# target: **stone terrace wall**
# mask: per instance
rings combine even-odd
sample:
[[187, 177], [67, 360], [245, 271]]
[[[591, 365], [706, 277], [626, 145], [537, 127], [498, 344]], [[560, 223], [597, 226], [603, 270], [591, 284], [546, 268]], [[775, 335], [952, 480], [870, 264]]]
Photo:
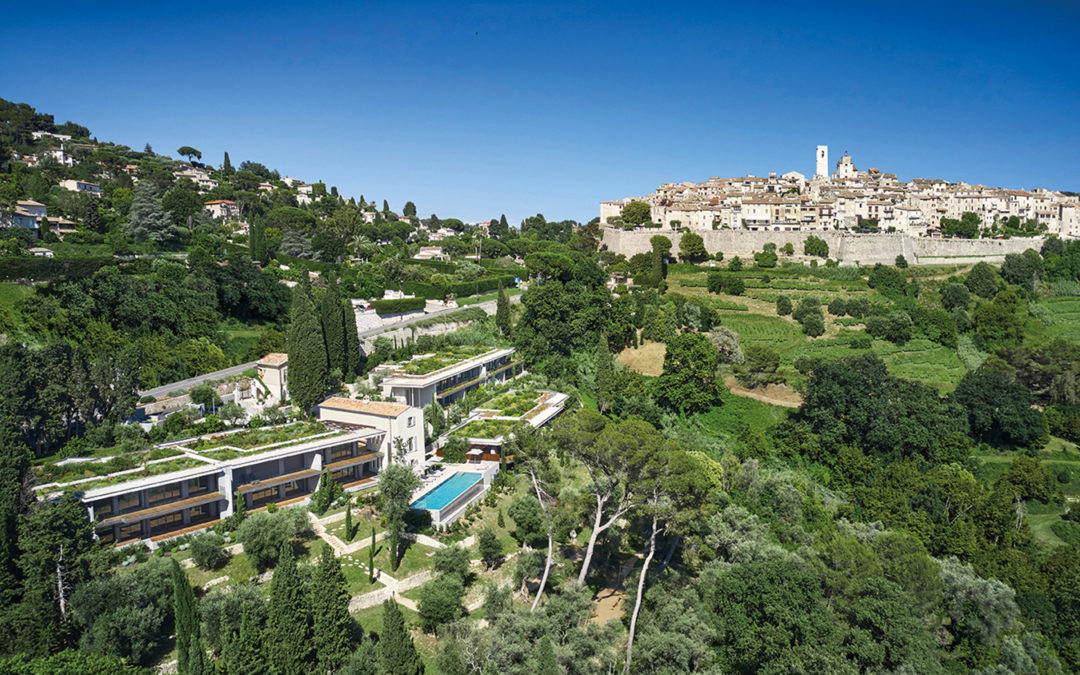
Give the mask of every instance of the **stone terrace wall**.
[[[707, 230], [698, 232], [703, 238], [706, 250], [711, 254], [722, 251], [727, 259], [736, 254], [745, 258], [762, 249], [763, 245], [770, 242], [782, 247], [786, 243], [792, 243], [797, 255], [801, 255], [805, 239], [814, 234], [829, 244], [830, 256], [845, 264], [893, 263], [897, 255], [904, 255], [910, 264], [978, 261], [1001, 262], [1007, 253], [1020, 253], [1029, 247], [1039, 251], [1043, 238], [1016, 238], [1008, 240], [988, 239], [938, 239], [923, 237], [912, 237], [902, 234], [858, 234], [834, 231], [783, 231]], [[602, 241], [608, 249], [628, 256], [651, 251], [650, 237], [660, 234], [672, 240], [673, 250], [677, 254], [682, 233], [658, 229], [630, 231], [605, 227], [602, 231]]]

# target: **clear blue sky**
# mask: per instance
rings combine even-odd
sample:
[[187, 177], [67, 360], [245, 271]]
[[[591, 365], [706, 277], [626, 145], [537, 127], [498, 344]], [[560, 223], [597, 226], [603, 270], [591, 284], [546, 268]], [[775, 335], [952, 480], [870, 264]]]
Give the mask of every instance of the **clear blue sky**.
[[326, 181], [347, 195], [389, 200], [393, 209], [412, 199], [421, 213], [475, 220], [506, 213], [512, 223], [539, 211], [551, 219], [590, 220], [601, 200], [648, 193], [662, 182], [795, 170], [812, 175], [815, 144], [829, 144], [832, 163], [847, 149], [859, 168], [876, 167], [904, 178], [933, 177], [1005, 186], [1080, 190], [1080, 6], [1076, 3], [755, 3], [647, 3], [575, 4], [334, 3], [317, 10], [292, 2], [5, 4], [0, 23], [0, 96], [87, 125], [98, 138], [169, 153], [192, 144], [216, 165], [227, 150], [234, 164], [248, 158], [302, 179]]

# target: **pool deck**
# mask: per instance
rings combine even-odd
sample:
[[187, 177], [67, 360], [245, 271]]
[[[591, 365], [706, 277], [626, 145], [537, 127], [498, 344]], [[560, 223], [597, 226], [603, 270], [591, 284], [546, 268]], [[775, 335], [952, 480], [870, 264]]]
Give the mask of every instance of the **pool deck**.
[[499, 469], [499, 465], [491, 462], [489, 466], [470, 464], [454, 464], [446, 465], [430, 476], [424, 478], [424, 484], [411, 495], [410, 505], [436, 489], [445, 481], [457, 473], [476, 474], [482, 478], [463, 490], [461, 494], [465, 494], [482, 481], [482, 488], [474, 495], [461, 504], [456, 504], [457, 496], [440, 509], [427, 509], [432, 516], [433, 524], [440, 528], [450, 524], [464, 512], [465, 508], [486, 494]]

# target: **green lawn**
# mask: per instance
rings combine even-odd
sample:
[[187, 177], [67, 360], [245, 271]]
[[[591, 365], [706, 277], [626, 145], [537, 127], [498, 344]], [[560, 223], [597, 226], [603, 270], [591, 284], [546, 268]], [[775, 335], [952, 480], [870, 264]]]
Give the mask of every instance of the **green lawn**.
[[[874, 340], [871, 350], [883, 359], [891, 374], [898, 377], [922, 382], [934, 387], [943, 393], [952, 391], [967, 371], [955, 351], [928, 340], [917, 337], [904, 345], [897, 345], [881, 339]], [[862, 331], [841, 332], [836, 338], [808, 341], [782, 356], [784, 364], [793, 364], [796, 358], [807, 357], [831, 360], [856, 355], [862, 351], [851, 348], [852, 338]]]
[[33, 287], [15, 283], [0, 283], [0, 310], [7, 309], [13, 309], [18, 301], [31, 295], [35, 292]]
[[215, 570], [203, 570], [197, 567], [193, 567], [186, 570], [190, 582], [195, 586], [200, 588], [212, 579], [228, 575], [228, 580], [214, 587], [226, 587], [245, 582], [258, 575], [258, 571], [246, 554], [240, 553], [231, 557], [222, 568]]
[[[356, 595], [381, 588], [383, 584], [377, 580], [372, 584], [369, 580], [369, 571], [367, 567], [368, 557], [368, 550], [364, 549], [354, 554], [338, 557], [348, 586], [349, 595]], [[382, 541], [377, 546], [382, 548]]]
[[707, 412], [689, 416], [679, 421], [675, 428], [675, 436], [688, 447], [695, 447], [719, 459], [719, 451], [733, 447], [740, 422], [746, 422], [754, 431], [764, 431], [787, 417], [787, 409], [750, 398], [725, 392], [722, 398], [722, 405], [712, 408]]
[[[405, 542], [407, 546], [397, 571], [391, 570], [388, 546], [383, 542], [378, 542], [375, 563], [377, 568], [385, 571], [396, 579], [402, 579], [431, 568], [433, 564], [431, 556], [436, 549], [413, 542]], [[358, 555], [366, 555], [366, 550], [362, 550]]]
[[756, 344], [771, 348], [783, 356], [801, 346], [807, 339], [797, 324], [781, 318], [747, 313], [720, 312], [721, 324], [733, 330], [739, 334], [741, 345]]
[[[355, 531], [353, 542], [363, 540], [370, 540], [373, 526], [377, 535], [385, 530], [381, 522], [380, 518], [376, 516], [361, 516], [358, 510], [354, 509], [353, 516], [353, 524]], [[345, 520], [343, 519], [327, 526], [327, 531], [346, 543], [351, 543], [345, 540]]]
[[1051, 297], [1040, 303], [1048, 309], [1052, 318], [1052, 323], [1045, 328], [1045, 334], [1050, 337], [1062, 337], [1080, 343], [1080, 297]]

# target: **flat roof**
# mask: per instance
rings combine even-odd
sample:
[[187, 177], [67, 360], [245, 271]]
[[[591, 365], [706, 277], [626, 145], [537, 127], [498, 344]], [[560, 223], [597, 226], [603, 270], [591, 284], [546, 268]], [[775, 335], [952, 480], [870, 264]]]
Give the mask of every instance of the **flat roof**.
[[331, 397], [320, 403], [319, 407], [374, 415], [384, 417], [398, 417], [411, 407], [404, 404], [388, 402], [376, 402], [340, 397]]

